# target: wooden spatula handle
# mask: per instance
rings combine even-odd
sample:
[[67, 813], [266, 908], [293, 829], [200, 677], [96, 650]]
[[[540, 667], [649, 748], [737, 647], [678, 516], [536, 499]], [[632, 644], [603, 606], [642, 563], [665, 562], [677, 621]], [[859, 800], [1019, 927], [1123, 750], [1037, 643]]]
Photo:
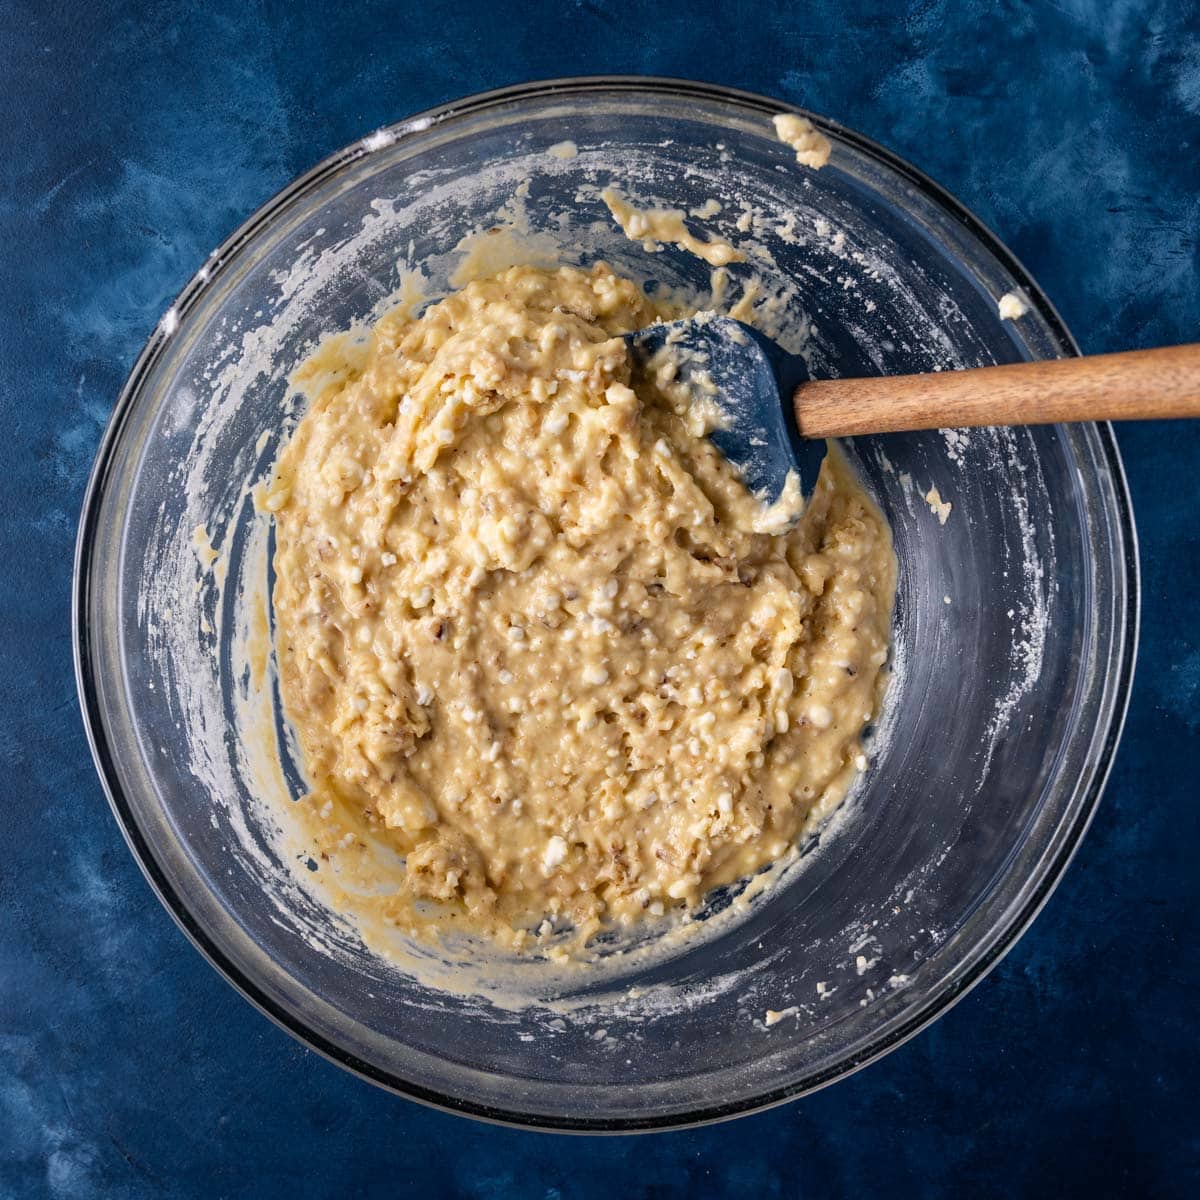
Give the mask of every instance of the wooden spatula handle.
[[1200, 417], [1200, 343], [1166, 348], [919, 375], [814, 381], [800, 386], [794, 396], [798, 428], [804, 436], [817, 438], [940, 428], [1110, 420]]

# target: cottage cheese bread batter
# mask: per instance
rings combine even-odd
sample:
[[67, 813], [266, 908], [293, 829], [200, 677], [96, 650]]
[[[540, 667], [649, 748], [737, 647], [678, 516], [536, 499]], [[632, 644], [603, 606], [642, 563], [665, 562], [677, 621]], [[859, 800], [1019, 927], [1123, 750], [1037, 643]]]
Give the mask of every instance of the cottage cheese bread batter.
[[800, 164], [818, 170], [828, 163], [833, 146], [828, 138], [815, 127], [810, 120], [796, 114], [786, 113], [774, 116], [773, 121], [777, 138], [793, 148]]
[[709, 889], [767, 865], [840, 801], [861, 760], [858, 736], [878, 705], [895, 580], [889, 529], [834, 453], [797, 526], [784, 533], [760, 533], [762, 508], [706, 439], [704, 420], [672, 381], [669, 361], [635, 374], [620, 336], [660, 317], [636, 285], [599, 264], [591, 270], [514, 268], [452, 294], [415, 319], [401, 312], [378, 323], [366, 348], [334, 350], [308, 368], [326, 381], [283, 454], [265, 501], [277, 520], [275, 611], [283, 697], [303, 747], [310, 784], [323, 812], [353, 811], [390, 839], [407, 861], [390, 902], [393, 919], [416, 927], [425, 908], [512, 945], [572, 925], [581, 943], [597, 929], [697, 903]]

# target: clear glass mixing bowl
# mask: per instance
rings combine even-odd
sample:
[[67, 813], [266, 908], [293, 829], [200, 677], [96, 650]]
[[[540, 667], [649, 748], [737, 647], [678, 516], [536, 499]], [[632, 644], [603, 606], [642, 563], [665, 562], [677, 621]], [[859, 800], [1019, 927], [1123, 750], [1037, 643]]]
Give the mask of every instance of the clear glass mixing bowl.
[[[321, 863], [288, 851], [287, 798], [304, 790], [271, 683], [244, 647], [268, 570], [269, 533], [244, 488], [265, 473], [298, 412], [285, 376], [320, 336], [375, 317], [419, 266], [435, 295], [494, 225], [519, 231], [494, 243], [542, 261], [608, 261], [649, 283], [708, 294], [709, 268], [682, 252], [647, 253], [621, 236], [595, 193], [611, 181], [638, 200], [691, 209], [715, 198], [723, 208], [703, 224], [736, 242], [752, 236], [790, 328], [810, 327], [814, 369], [843, 374], [914, 371], [1076, 354], [1071, 338], [1038, 287], [990, 232], [919, 172], [859, 135], [814, 116], [835, 144], [832, 163], [818, 173], [799, 167], [771, 129], [774, 101], [710, 86], [646, 79], [585, 79], [530, 85], [469, 99], [389, 128], [336, 154], [279, 194], [214, 254], [159, 325], [121, 394], [97, 460], [78, 535], [74, 629], [80, 694], [98, 768], [129, 843], [160, 898], [198, 947], [251, 1001], [304, 1042], [352, 1070], [408, 1096], [478, 1116], [559, 1129], [625, 1130], [696, 1123], [758, 1108], [822, 1086], [893, 1048], [943, 1011], [999, 959], [1045, 901], [1089, 822], [1112, 758], [1129, 692], [1136, 642], [1137, 571], [1134, 526], [1117, 450], [1107, 425], [860, 438], [846, 449], [892, 522], [900, 567], [888, 712], [870, 741], [871, 766], [821, 842], [737, 920], [726, 919], [652, 963], [613, 953], [596, 975], [540, 985], [537, 964], [526, 964], [524, 1002], [454, 989], [470, 964], [426, 950], [396, 961], [375, 952], [321, 900]], [[996, 298], [1016, 288], [1031, 306], [1017, 323], [998, 319]], [[935, 485], [954, 508], [942, 526], [923, 497]], [[748, 235], [736, 227], [745, 203], [760, 212]]]

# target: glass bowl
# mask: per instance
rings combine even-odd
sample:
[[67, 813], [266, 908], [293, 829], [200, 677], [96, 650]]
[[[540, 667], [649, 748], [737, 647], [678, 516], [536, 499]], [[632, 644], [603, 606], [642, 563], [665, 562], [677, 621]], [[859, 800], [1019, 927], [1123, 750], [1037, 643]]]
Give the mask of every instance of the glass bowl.
[[[1136, 645], [1137, 565], [1132, 514], [1113, 434], [1107, 425], [939, 432], [856, 439], [844, 448], [891, 521], [900, 565], [890, 693], [863, 772], [841, 812], [769, 889], [652, 956], [618, 944], [592, 972], [556, 974], [542, 962], [507, 963], [490, 984], [486, 951], [381, 944], [328, 905], [323, 876], [332, 866], [308, 855], [290, 815], [304, 785], [278, 703], [267, 645], [270, 526], [252, 506], [247, 485], [264, 477], [300, 410], [286, 375], [322, 335], [372, 320], [416, 282], [434, 296], [474, 269], [512, 262], [609, 262], [647, 284], [707, 298], [710, 268], [672, 246], [653, 254], [621, 236], [596, 194], [610, 182], [639, 202], [721, 210], [704, 227], [757, 247], [754, 265], [784, 337], [805, 331], [814, 371], [842, 374], [923, 371], [1078, 353], [1062, 322], [1026, 272], [974, 216], [913, 168], [858, 134], [814, 116], [834, 145], [832, 162], [818, 173], [799, 166], [771, 128], [779, 103], [727, 89], [668, 80], [616, 78], [546, 82], [480, 95], [384, 129], [332, 156], [268, 203], [211, 257], [160, 323], [124, 387], [98, 454], [79, 529], [75, 583], [75, 653], [81, 701], [98, 769], [127, 841], [164, 904], [203, 953], [249, 1000], [318, 1052], [403, 1095], [484, 1118], [555, 1129], [629, 1130], [691, 1124], [757, 1109], [817, 1088], [871, 1061], [931, 1022], [998, 960], [1044, 903], [1088, 825], [1112, 759], [1129, 694]], [[996, 300], [1016, 289], [1030, 306], [1025, 317], [1002, 322]], [[943, 525], [925, 498], [934, 486], [953, 507]]]

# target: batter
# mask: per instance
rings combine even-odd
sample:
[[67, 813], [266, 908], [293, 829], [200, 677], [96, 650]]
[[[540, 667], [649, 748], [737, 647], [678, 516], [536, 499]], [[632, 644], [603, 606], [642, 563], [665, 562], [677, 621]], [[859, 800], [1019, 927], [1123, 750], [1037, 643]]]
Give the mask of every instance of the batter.
[[814, 126], [810, 120], [796, 114], [786, 113], [774, 116], [773, 121], [778, 139], [788, 145], [795, 151], [797, 161], [802, 165], [818, 170], [828, 163], [832, 149], [831, 141]]
[[840, 801], [862, 760], [859, 737], [880, 701], [895, 577], [889, 529], [834, 451], [797, 524], [779, 529], [705, 437], [706, 417], [673, 380], [669, 358], [636, 374], [619, 336], [663, 317], [637, 286], [600, 264], [589, 270], [516, 267], [450, 295], [414, 319], [404, 311], [380, 321], [366, 346], [336, 341], [300, 373], [324, 382], [282, 456], [265, 501], [277, 520], [275, 610], [283, 703], [301, 741], [315, 808], [332, 822], [349, 813], [389, 839], [407, 862], [389, 902], [392, 919], [415, 929], [427, 913], [514, 946], [569, 928], [580, 945], [600, 929], [695, 906], [709, 890], [769, 865]]

